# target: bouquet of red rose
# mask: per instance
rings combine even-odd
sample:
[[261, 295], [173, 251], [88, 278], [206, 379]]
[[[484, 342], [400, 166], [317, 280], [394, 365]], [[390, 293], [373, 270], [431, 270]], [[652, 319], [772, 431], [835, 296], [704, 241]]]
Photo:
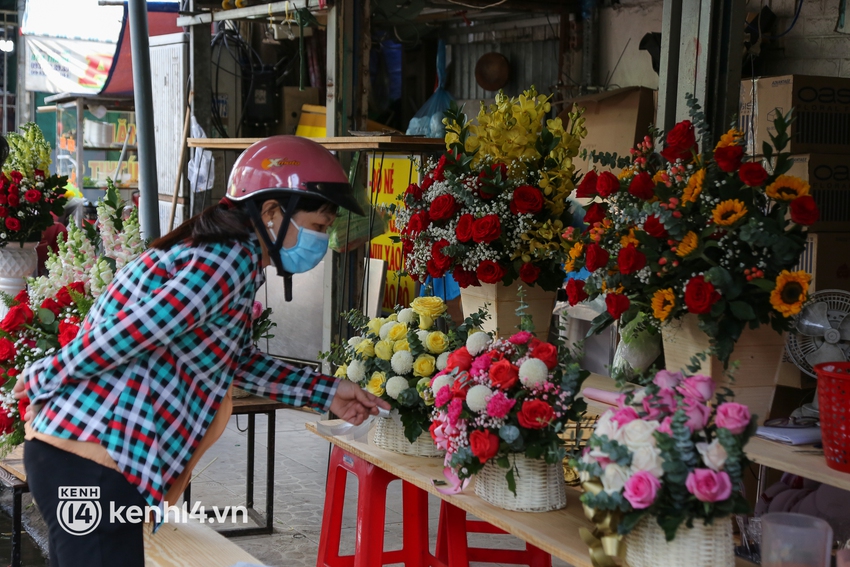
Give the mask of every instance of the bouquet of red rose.
[[477, 125], [468, 125], [465, 115], [455, 106], [445, 113], [447, 151], [438, 161], [425, 163], [421, 184], [411, 184], [401, 199], [405, 206], [397, 211], [396, 223], [399, 227], [407, 272], [422, 282], [427, 276], [441, 277], [450, 272], [461, 287], [501, 283], [509, 284], [518, 279], [551, 291], [560, 287], [564, 279], [565, 243], [561, 235], [572, 219], [568, 197], [573, 188], [573, 159], [577, 154], [581, 138], [586, 134], [579, 109], [570, 114], [570, 124], [566, 126], [558, 119], [543, 121], [550, 105], [547, 98], [532, 89], [511, 100], [501, 93], [489, 108], [482, 105]]
[[[792, 271], [806, 245], [806, 227], [818, 219], [818, 210], [805, 181], [785, 174], [791, 166], [788, 154], [782, 152], [788, 141], [788, 117], [778, 116], [774, 122], [777, 133], [765, 148], [765, 159], [773, 169], [770, 174], [759, 160], [744, 162], [743, 134], [733, 129], [726, 133], [712, 151], [699, 154], [695, 126], [689, 121], [680, 122], [667, 134], [667, 146], [657, 155], [653, 136], [648, 136], [632, 152], [631, 160], [620, 174], [588, 172], [577, 188], [577, 196], [593, 200], [586, 207], [586, 232], [568, 230], [565, 236], [570, 242], [568, 270], [586, 269], [591, 273], [585, 282], [570, 279], [566, 290], [570, 304], [603, 296], [608, 310], [593, 323], [596, 330], [620, 319], [627, 323], [643, 312], [654, 327], [690, 313], [699, 316], [699, 327], [709, 336], [718, 358], [726, 363], [744, 327], [770, 323], [778, 332], [787, 331], [806, 300], [810, 275]], [[700, 108], [693, 99], [689, 99], [696, 114]]]

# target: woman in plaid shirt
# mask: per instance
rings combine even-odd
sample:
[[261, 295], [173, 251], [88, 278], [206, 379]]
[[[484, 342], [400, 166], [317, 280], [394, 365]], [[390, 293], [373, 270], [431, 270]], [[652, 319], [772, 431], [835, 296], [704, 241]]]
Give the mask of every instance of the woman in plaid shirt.
[[[363, 214], [337, 160], [321, 146], [303, 138], [278, 136], [254, 144], [235, 162], [225, 199], [156, 241], [143, 255], [120, 271], [93, 307], [76, 339], [52, 356], [33, 363], [14, 387], [17, 396], [29, 395], [25, 460], [29, 486], [48, 525], [51, 566], [144, 566], [143, 523], [110, 522], [112, 506], [163, 507], [178, 500], [203, 452], [220, 436], [231, 413], [231, 388], [235, 386], [284, 403], [332, 412], [356, 425], [388, 405], [352, 383], [286, 364], [257, 350], [251, 341], [252, 307], [257, 289], [264, 281], [264, 267], [272, 263], [284, 279], [287, 299], [291, 298], [291, 274], [315, 268], [327, 252], [327, 232], [339, 206]], [[98, 486], [102, 513], [99, 522], [62, 498], [61, 487]]]

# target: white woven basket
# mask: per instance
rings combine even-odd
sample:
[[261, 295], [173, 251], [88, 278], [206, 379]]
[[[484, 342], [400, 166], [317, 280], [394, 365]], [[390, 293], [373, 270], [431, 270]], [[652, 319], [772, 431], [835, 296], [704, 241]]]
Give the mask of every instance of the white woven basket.
[[732, 524], [730, 518], [718, 518], [709, 526], [698, 520], [694, 522], [694, 527], [690, 530], [683, 524], [679, 526], [673, 541], [667, 543], [664, 531], [659, 527], [655, 517], [646, 517], [625, 537], [626, 547], [626, 561], [629, 567], [681, 567], [686, 565], [690, 567], [733, 567], [735, 563]]
[[444, 455], [443, 451], [435, 445], [429, 433], [423, 433], [413, 444], [405, 437], [403, 425], [393, 418], [377, 418], [373, 443], [378, 447], [393, 452], [407, 455], [427, 457], [440, 457]]
[[567, 504], [564, 475], [561, 463], [549, 464], [542, 460], [531, 459], [521, 454], [513, 454], [508, 457], [514, 469], [514, 476], [516, 483], [516, 495], [510, 491], [506, 477], [508, 470], [500, 467], [491, 459], [475, 477], [474, 492], [484, 500], [494, 505], [507, 510], [531, 512], [544, 512], [564, 508]]

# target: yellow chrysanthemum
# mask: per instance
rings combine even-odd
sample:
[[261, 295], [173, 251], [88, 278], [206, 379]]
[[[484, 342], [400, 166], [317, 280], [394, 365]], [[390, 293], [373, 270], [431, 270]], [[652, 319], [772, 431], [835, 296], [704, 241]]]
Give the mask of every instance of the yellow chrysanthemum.
[[652, 298], [651, 303], [653, 311], [653, 316], [660, 321], [665, 321], [669, 316], [672, 310], [675, 306], [675, 295], [672, 289], [663, 289], [655, 292]]
[[716, 206], [712, 214], [714, 222], [719, 226], [731, 226], [746, 215], [748, 211], [745, 205], [742, 201], [736, 199], [724, 200]]
[[705, 169], [699, 169], [693, 174], [691, 176], [683, 192], [682, 199], [683, 204], [686, 203], [695, 202], [702, 191], [706, 173]]
[[617, 176], [619, 180], [628, 180], [632, 178], [636, 173], [636, 171], [630, 167], [627, 167], [620, 172]]
[[776, 285], [770, 296], [770, 302], [773, 308], [785, 317], [789, 317], [795, 315], [801, 311], [803, 304], [807, 298], [808, 287], [811, 280], [811, 275], [803, 271], [792, 272], [787, 270], [783, 270], [776, 279]]
[[676, 254], [680, 257], [684, 258], [693, 252], [698, 246], [698, 236], [693, 231], [689, 231], [683, 238], [677, 247]]
[[570, 258], [576, 259], [582, 255], [584, 247], [583, 243], [578, 242], [570, 249], [569, 254]]
[[735, 145], [737, 145], [743, 137], [743, 132], [734, 128], [733, 128], [723, 134], [715, 149]]
[[808, 183], [797, 177], [785, 175], [781, 175], [772, 183], [766, 189], [767, 196], [777, 200], [786, 201], [790, 201], [809, 194], [810, 187]]
[[620, 244], [624, 248], [631, 244], [637, 247], [641, 244], [635, 235], [635, 229], [631, 228], [628, 234], [623, 235], [620, 240]]

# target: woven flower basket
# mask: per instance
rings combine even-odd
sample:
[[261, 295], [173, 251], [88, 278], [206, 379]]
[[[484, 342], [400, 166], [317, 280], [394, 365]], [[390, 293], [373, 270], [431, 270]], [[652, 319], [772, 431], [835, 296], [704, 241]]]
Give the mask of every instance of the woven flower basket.
[[521, 454], [511, 454], [509, 458], [513, 467], [516, 484], [516, 495], [510, 491], [506, 477], [508, 470], [500, 467], [491, 459], [475, 477], [474, 491], [482, 499], [494, 505], [507, 510], [531, 512], [545, 512], [564, 508], [567, 504], [563, 467], [561, 463], [549, 464], [542, 460], [531, 459]]
[[688, 529], [684, 524], [680, 526], [673, 541], [667, 543], [664, 531], [659, 527], [654, 517], [646, 517], [625, 537], [626, 547], [626, 561], [629, 567], [680, 567], [684, 565], [691, 567], [733, 567], [735, 563], [732, 524], [729, 518], [716, 519], [711, 525], [706, 525], [699, 521], [694, 522], [694, 528]]
[[442, 457], [445, 453], [435, 445], [429, 433], [424, 433], [412, 444], [405, 436], [402, 424], [395, 419], [391, 418], [378, 418], [374, 438], [374, 444], [378, 447], [393, 452], [407, 455], [427, 457]]

